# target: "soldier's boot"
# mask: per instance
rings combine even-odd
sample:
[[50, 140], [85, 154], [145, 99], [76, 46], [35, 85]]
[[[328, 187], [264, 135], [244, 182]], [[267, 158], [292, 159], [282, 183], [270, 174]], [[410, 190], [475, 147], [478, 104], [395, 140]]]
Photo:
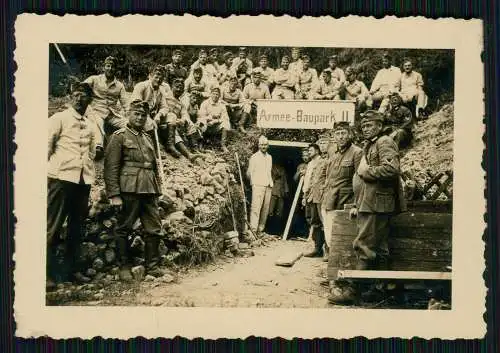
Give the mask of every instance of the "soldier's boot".
[[191, 148], [191, 150], [193, 154], [200, 154], [201, 152], [199, 149], [199, 134], [197, 133], [193, 133], [191, 134], [186, 136], [188, 142]]
[[246, 123], [249, 119], [249, 114], [247, 113], [243, 113], [241, 116], [240, 120], [238, 124], [238, 130], [243, 133], [246, 133], [245, 126]]
[[165, 148], [166, 152], [173, 156], [175, 158], [180, 158], [181, 154], [176, 148], [175, 145], [175, 136], [176, 128], [175, 124], [167, 124], [167, 135], [166, 144]]
[[329, 260], [329, 254], [330, 250], [328, 245], [325, 243], [324, 247], [323, 262], [328, 262]]
[[314, 242], [314, 249], [310, 252], [303, 255], [305, 257], [322, 257], [323, 255], [323, 251], [322, 247], [323, 245], [321, 241], [320, 235], [321, 229], [320, 230], [318, 226], [311, 226], [314, 227], [312, 235], [312, 238]]
[[119, 270], [119, 277], [121, 281], [125, 282], [129, 282], [133, 281], [133, 277], [131, 271], [131, 267], [129, 263], [128, 248], [127, 239], [123, 237], [117, 237], [115, 241], [118, 254]]
[[190, 161], [193, 162], [197, 157], [189, 151], [187, 147], [185, 146], [184, 142], [178, 142], [175, 146], [178, 151]]
[[221, 149], [223, 153], [227, 153], [230, 151], [227, 148], [226, 144], [227, 136], [227, 130], [223, 129], [221, 133]]
[[159, 267], [160, 258], [159, 253], [159, 244], [160, 238], [145, 238], [145, 262], [146, 274], [150, 275], [154, 277], [160, 277], [164, 275], [164, 273]]
[[353, 285], [349, 284], [341, 287], [335, 286], [332, 289], [330, 294], [328, 298], [328, 303], [335, 305], [347, 305], [354, 304], [357, 300], [357, 294], [356, 289]]

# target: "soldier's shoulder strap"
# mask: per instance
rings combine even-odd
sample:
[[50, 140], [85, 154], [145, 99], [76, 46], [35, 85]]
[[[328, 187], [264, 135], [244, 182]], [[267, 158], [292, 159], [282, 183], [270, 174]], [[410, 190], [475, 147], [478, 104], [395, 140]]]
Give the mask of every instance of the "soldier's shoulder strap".
[[116, 135], [119, 135], [124, 133], [126, 130], [126, 128], [121, 128], [117, 130], [112, 134]]

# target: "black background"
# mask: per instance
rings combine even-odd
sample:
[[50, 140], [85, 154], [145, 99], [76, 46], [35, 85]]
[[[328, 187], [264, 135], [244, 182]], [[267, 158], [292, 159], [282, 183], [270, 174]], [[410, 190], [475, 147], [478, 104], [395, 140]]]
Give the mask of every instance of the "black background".
[[[498, 166], [499, 76], [500, 3], [496, 0], [475, 1], [469, 0], [456, 1], [448, 0], [427, 1], [423, 0], [347, 1], [303, 1], [234, 1], [230, 3], [210, 1], [170, 1], [166, 3], [157, 0], [141, 1], [83, 1], [69, 0], [8, 2], [1, 0], [0, 17], [1, 38], [0, 65], [0, 131], [3, 135], [0, 141], [0, 197], [3, 202], [0, 211], [0, 285], [0, 353], [9, 352], [111, 352], [211, 352], [366, 352], [458, 353], [475, 352], [499, 352], [499, 323], [500, 316], [498, 308], [499, 298], [498, 220]], [[244, 340], [188, 340], [183, 338], [147, 340], [142, 338], [125, 341], [98, 338], [88, 341], [74, 339], [68, 340], [53, 340], [48, 338], [30, 339], [14, 338], [15, 324], [13, 317], [13, 266], [12, 255], [14, 251], [13, 178], [13, 156], [15, 152], [13, 116], [16, 110], [12, 92], [16, 67], [13, 59], [14, 43], [14, 22], [18, 13], [51, 13], [61, 15], [66, 13], [81, 14], [102, 14], [109, 13], [116, 16], [132, 13], [153, 14], [173, 13], [177, 14], [210, 15], [226, 17], [232, 14], [259, 14], [290, 15], [295, 17], [329, 15], [337, 18], [351, 14], [356, 15], [382, 17], [386, 15], [438, 17], [479, 18], [484, 19], [484, 52], [482, 57], [485, 64], [486, 121], [487, 127], [484, 139], [487, 147], [484, 153], [483, 167], [487, 170], [487, 189], [484, 196], [488, 199], [486, 219], [489, 225], [483, 237], [487, 243], [485, 255], [488, 268], [484, 275], [488, 288], [487, 305], [484, 317], [488, 324], [488, 333], [483, 340], [425, 340], [417, 338], [406, 340], [397, 338], [368, 340], [362, 337], [349, 340], [316, 339], [312, 340], [295, 339], [291, 340], [250, 337]], [[332, 316], [332, 326], [336, 324]]]

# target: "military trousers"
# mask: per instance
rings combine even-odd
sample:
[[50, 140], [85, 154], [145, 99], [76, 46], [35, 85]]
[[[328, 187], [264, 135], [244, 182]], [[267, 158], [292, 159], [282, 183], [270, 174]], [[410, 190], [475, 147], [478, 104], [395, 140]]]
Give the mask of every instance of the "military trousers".
[[[76, 271], [75, 266], [78, 264], [80, 244], [82, 236], [82, 230], [84, 221], [88, 214], [88, 205], [90, 189], [90, 185], [82, 183], [74, 183], [52, 178], [48, 178], [47, 215], [47, 241], [49, 260], [54, 249], [61, 240], [60, 235], [64, 222], [67, 220], [66, 250], [66, 261], [68, 266], [71, 271]], [[49, 272], [56, 269], [50, 268], [51, 264], [48, 260]]]
[[378, 213], [358, 212], [357, 219], [357, 236], [353, 242], [353, 246], [356, 256], [363, 261], [372, 262], [387, 259], [389, 254], [388, 243], [390, 214], [386, 213]]
[[126, 237], [130, 234], [137, 219], [139, 218], [144, 229], [144, 235], [145, 239], [152, 238], [161, 237], [162, 231], [160, 215], [158, 209], [158, 199], [156, 195], [150, 194], [122, 193], [121, 196], [123, 203], [115, 232], [118, 237]]
[[270, 199], [269, 214], [269, 216], [275, 216], [279, 218], [283, 217], [284, 209], [284, 198], [280, 196], [276, 195], [272, 195]]
[[306, 219], [310, 227], [310, 233], [312, 230], [312, 237], [315, 243], [316, 250], [321, 250], [325, 242], [325, 237], [323, 227], [323, 217], [324, 213], [322, 213], [321, 208], [321, 203], [307, 202], [305, 210], [306, 215]]
[[253, 232], [263, 232], [265, 228], [268, 216], [269, 210], [270, 201], [272, 192], [272, 188], [268, 186], [264, 186], [252, 185], [252, 197], [250, 215], [250, 227]]

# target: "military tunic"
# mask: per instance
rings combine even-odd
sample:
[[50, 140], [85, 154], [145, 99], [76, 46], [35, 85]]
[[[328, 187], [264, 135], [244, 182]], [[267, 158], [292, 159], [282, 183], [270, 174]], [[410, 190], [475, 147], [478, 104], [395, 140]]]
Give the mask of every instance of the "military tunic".
[[400, 175], [399, 153], [398, 148], [392, 138], [383, 135], [375, 137], [367, 143], [363, 151], [363, 156], [366, 160], [368, 167], [366, 171], [357, 171], [353, 179], [353, 184], [356, 206], [358, 210], [357, 224], [358, 230], [357, 236], [353, 243], [354, 250], [359, 259], [371, 262], [386, 259], [389, 254], [388, 245], [389, 223], [391, 215], [406, 210], [406, 206], [399, 175]]
[[135, 222], [139, 217], [144, 228], [147, 237], [153, 237], [160, 236], [162, 232], [160, 218], [158, 211], [158, 202], [157, 197], [160, 193], [160, 185], [156, 165], [156, 154], [153, 142], [148, 134], [142, 131], [137, 131], [129, 126], [119, 130], [113, 134], [106, 149], [104, 175], [107, 197], [121, 196], [123, 203], [123, 207], [117, 224], [116, 233], [119, 237], [127, 237], [130, 233]]

